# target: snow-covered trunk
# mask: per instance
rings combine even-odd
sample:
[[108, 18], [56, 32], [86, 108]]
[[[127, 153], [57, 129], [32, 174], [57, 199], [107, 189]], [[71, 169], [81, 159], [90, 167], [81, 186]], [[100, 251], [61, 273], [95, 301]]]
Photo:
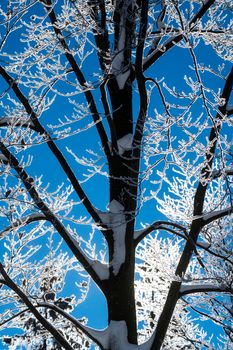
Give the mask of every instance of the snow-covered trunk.
[[[134, 287], [135, 255], [135, 250], [133, 237], [137, 198], [137, 172], [132, 170], [134, 167], [132, 154], [133, 120], [132, 81], [133, 72], [131, 62], [131, 53], [134, 31], [133, 32], [134, 20], [134, 1], [125, 1], [117, 0], [114, 14], [115, 32], [114, 53], [112, 63], [112, 75], [107, 84], [111, 105], [113, 125], [114, 129], [115, 141], [112, 148], [112, 155], [111, 164], [109, 164], [110, 174], [110, 202], [109, 209], [111, 221], [112, 236], [108, 238], [110, 271], [110, 275], [107, 285], [107, 297], [109, 324], [114, 325], [113, 329], [118, 326], [126, 325], [126, 331], [129, 343], [133, 344], [137, 344], [137, 329]], [[122, 343], [119, 337], [113, 337], [113, 344], [110, 340], [110, 348], [116, 350], [122, 350]]]
[[135, 182], [137, 179], [132, 172], [131, 150], [127, 150], [121, 154], [116, 154], [112, 162], [111, 167], [110, 192], [110, 203], [109, 208], [111, 219], [112, 236], [108, 242], [109, 248], [110, 276], [107, 287], [107, 298], [109, 317], [109, 323], [113, 321], [123, 321], [126, 323], [129, 343], [136, 344], [137, 340], [136, 314], [134, 290], [135, 251], [134, 242], [133, 238], [136, 204], [136, 189]]
[[[114, 322], [125, 322], [127, 328], [128, 342], [132, 344], [137, 344], [137, 331], [134, 286], [135, 256], [135, 250], [133, 237], [136, 207], [137, 189], [135, 185], [137, 181], [137, 172], [132, 171], [133, 166], [132, 153], [132, 149], [130, 149], [130, 137], [126, 136], [119, 140], [118, 145], [119, 151], [114, 153], [110, 167], [110, 202], [109, 209], [111, 221], [109, 224], [112, 230], [112, 235], [108, 238], [110, 271], [110, 277], [107, 283], [107, 298], [109, 323]], [[113, 348], [121, 350], [121, 343], [117, 348], [115, 339]], [[121, 119], [128, 118], [128, 115], [122, 114]], [[124, 132], [124, 123], [122, 123], [122, 136]], [[132, 116], [132, 107], [130, 110], [130, 116]]]

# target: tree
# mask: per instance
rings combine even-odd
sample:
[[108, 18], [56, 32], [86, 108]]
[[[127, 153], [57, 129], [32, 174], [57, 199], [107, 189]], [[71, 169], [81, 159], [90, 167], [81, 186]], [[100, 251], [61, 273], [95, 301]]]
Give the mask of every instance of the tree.
[[[230, 66], [232, 55], [231, 4], [229, 0], [154, 1], [142, 0], [62, 0], [9, 0], [0, 5], [1, 27], [1, 140], [0, 144], [1, 178], [1, 262], [0, 266], [1, 328], [21, 328], [21, 334], [3, 336], [4, 343], [12, 350], [22, 346], [34, 349], [87, 349], [94, 346], [104, 350], [151, 349], [232, 349], [232, 284], [233, 280], [232, 231], [232, 115], [231, 96], [233, 72]], [[94, 283], [105, 297], [108, 309], [108, 327], [102, 331], [89, 328], [87, 318], [79, 319], [74, 311], [86, 298]], [[216, 331], [220, 337], [211, 335]]]

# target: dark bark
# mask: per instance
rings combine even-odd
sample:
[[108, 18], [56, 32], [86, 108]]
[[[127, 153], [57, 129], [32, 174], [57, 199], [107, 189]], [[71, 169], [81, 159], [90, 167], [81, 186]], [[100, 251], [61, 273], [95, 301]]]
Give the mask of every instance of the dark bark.
[[130, 254], [128, 254], [125, 261], [116, 277], [112, 273], [111, 276], [107, 283], [107, 295], [108, 313], [108, 317], [109, 323], [112, 321], [125, 321], [127, 326], [128, 332], [128, 341], [133, 344], [137, 344], [137, 336], [136, 313], [135, 305], [134, 284], [134, 256], [132, 256], [133, 249], [132, 248]]

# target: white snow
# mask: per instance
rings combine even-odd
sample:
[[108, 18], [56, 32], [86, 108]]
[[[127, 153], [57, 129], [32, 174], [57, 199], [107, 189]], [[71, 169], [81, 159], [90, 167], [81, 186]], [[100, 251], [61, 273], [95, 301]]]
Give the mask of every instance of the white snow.
[[129, 343], [127, 338], [128, 334], [128, 332], [127, 327], [125, 321], [111, 321], [108, 329], [109, 333], [109, 347], [113, 350], [120, 350], [118, 349], [127, 350], [134, 350], [139, 349], [139, 346], [135, 345]]
[[108, 204], [108, 208], [110, 212], [115, 214], [120, 213], [123, 211], [124, 211], [124, 206], [114, 199], [115, 200], [113, 200]]
[[225, 288], [226, 287], [217, 285], [209, 284], [182, 284], [180, 288], [180, 293], [190, 292], [205, 291], [213, 291], [221, 289], [224, 290]]
[[207, 248], [208, 249], [211, 245], [209, 242], [205, 241], [198, 241], [197, 243], [199, 247], [203, 248]]
[[114, 199], [107, 205], [108, 211], [106, 212], [97, 211], [97, 212], [103, 223], [109, 227], [113, 231], [114, 247], [113, 258], [109, 265], [113, 267], [114, 274], [117, 275], [121, 266], [125, 260], [125, 243], [126, 225], [126, 221], [124, 211], [124, 206], [116, 200]]
[[103, 330], [97, 330], [89, 328], [90, 327], [85, 327], [92, 336], [96, 339], [97, 339], [104, 349], [108, 349], [109, 341], [109, 329], [107, 328]]
[[113, 267], [113, 271], [115, 275], [117, 275], [119, 271], [122, 264], [124, 263], [125, 259], [125, 241], [126, 227], [126, 223], [124, 211], [124, 207], [117, 201], [113, 200], [109, 203], [108, 207], [110, 215], [109, 218], [109, 224], [113, 232], [114, 245], [114, 249], [113, 258], [111, 262], [111, 266]]
[[[146, 343], [139, 345], [130, 344], [128, 341], [128, 331], [127, 327], [126, 322], [122, 320], [123, 321], [111, 321], [106, 333], [105, 332], [105, 344], [108, 345], [106, 348], [110, 348], [113, 350], [148, 350], [150, 349], [154, 338], [154, 334]], [[107, 342], [106, 340], [107, 338], [108, 340]]]
[[90, 264], [101, 280], [105, 280], [109, 278], [109, 266], [106, 264], [101, 263], [99, 260], [94, 260], [90, 259]]
[[203, 220], [206, 221], [213, 220], [218, 217], [221, 217], [225, 215], [230, 215], [228, 214], [232, 213], [232, 208], [230, 207], [228, 208], [217, 211], [215, 211], [205, 214], [204, 213]]
[[122, 138], [117, 140], [118, 150], [119, 148], [119, 154], [121, 155], [126, 151], [132, 149], [133, 136], [132, 134], [128, 134], [122, 137]]
[[215, 178], [221, 175], [221, 170], [216, 169], [212, 171], [211, 177], [214, 178]]

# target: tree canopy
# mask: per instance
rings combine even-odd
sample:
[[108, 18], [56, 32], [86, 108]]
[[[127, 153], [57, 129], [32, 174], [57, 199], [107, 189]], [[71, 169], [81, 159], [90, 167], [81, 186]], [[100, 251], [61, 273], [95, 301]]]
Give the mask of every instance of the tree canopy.
[[[232, 217], [233, 207], [232, 186], [233, 164], [232, 133], [232, 85], [233, 81], [232, 56], [232, 3], [228, 0], [8, 0], [0, 4], [0, 73], [1, 87], [0, 118], [0, 202], [0, 328], [3, 346], [9, 349], [61, 349], [148, 350], [209, 349], [230, 350], [233, 346], [232, 312], [233, 308], [233, 254]], [[102, 315], [105, 307], [97, 307], [101, 300], [106, 300], [106, 315]], [[81, 310], [87, 304], [90, 310], [85, 315]]]

